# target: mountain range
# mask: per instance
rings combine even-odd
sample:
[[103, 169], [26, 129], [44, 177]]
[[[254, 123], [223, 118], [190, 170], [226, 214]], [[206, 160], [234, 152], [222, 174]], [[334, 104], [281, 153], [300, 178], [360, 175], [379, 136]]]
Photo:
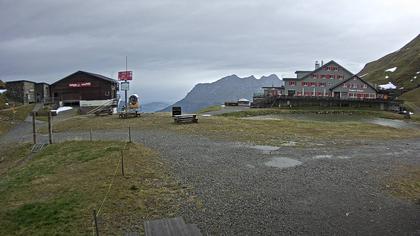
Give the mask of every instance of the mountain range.
[[238, 99], [245, 98], [252, 101], [253, 94], [265, 86], [279, 86], [283, 85], [283, 81], [281, 80], [274, 74], [267, 76], [263, 76], [259, 79], [252, 76], [241, 78], [234, 74], [229, 76], [224, 77], [212, 83], [200, 83], [194, 86], [194, 88], [181, 100], [172, 105], [165, 108], [161, 111], [170, 111], [172, 106], [178, 106], [182, 107], [183, 112], [195, 112], [209, 106], [224, 104], [225, 101], [237, 101]]
[[148, 103], [142, 104], [142, 112], [155, 112], [163, 109], [170, 105], [169, 103], [163, 102], [152, 102]]

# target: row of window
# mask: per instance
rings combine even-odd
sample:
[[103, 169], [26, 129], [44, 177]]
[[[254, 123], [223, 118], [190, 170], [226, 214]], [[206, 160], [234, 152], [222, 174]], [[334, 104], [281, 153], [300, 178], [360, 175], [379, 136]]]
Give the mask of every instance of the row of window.
[[326, 92], [325, 94], [322, 92], [312, 92], [308, 91], [310, 92], [303, 92], [305, 93], [299, 92], [297, 92], [297, 96], [316, 96], [323, 97], [321, 96], [330, 97], [331, 95], [331, 93]]
[[[324, 93], [322, 92], [306, 91], [302, 93], [303, 92], [298, 91], [296, 94], [296, 96], [308, 96], [327, 97], [331, 97], [332, 95], [332, 93], [328, 92]], [[372, 99], [376, 98], [376, 94], [372, 93], [348, 93], [348, 97], [351, 98], [359, 98], [357, 99], [368, 98]], [[347, 92], [346, 94], [345, 92], [341, 94], [341, 97], [347, 97]]]
[[317, 79], [337, 79], [341, 80], [345, 78], [344, 77], [343, 75], [338, 75], [322, 74], [314, 74], [313, 73], [312, 78]]
[[337, 71], [340, 69], [336, 66], [324, 66], [323, 69], [329, 71]]
[[348, 97], [353, 98], [374, 98], [377, 96], [373, 93], [348, 93]]
[[353, 88], [357, 89], [358, 88], [363, 89], [361, 88], [366, 89], [368, 87], [367, 84], [363, 84], [351, 83], [345, 83], [341, 86], [344, 88]]
[[320, 82], [301, 82], [301, 85], [307, 87], [307, 86], [312, 87], [326, 87], [328, 84], [328, 86], [332, 86], [332, 83], [328, 82], [330, 83]]

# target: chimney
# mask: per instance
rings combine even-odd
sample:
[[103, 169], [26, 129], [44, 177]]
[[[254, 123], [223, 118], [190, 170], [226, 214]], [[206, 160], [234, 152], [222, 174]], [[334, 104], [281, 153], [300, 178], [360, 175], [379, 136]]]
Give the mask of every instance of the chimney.
[[324, 64], [322, 59], [321, 62], [321, 66], [325, 65]]
[[315, 69], [317, 69], [321, 66], [320, 65], [318, 61], [315, 61]]

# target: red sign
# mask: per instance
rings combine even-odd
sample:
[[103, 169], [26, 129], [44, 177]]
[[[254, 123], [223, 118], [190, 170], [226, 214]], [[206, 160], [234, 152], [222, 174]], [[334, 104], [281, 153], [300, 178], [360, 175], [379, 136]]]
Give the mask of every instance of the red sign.
[[89, 87], [91, 86], [91, 82], [77, 82], [75, 83], [71, 83], [67, 85], [70, 87], [76, 88], [81, 87]]
[[124, 81], [128, 80], [132, 80], [132, 71], [120, 71], [122, 72], [118, 72], [118, 80], [122, 80]]

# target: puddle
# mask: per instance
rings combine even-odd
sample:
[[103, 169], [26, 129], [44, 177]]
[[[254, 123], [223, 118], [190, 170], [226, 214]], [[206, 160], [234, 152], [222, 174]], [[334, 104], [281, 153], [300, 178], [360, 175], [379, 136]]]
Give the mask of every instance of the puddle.
[[204, 117], [211, 117], [213, 115], [209, 114], [204, 114], [200, 116]]
[[341, 155], [339, 156], [335, 156], [327, 154], [323, 155], [317, 155], [312, 157], [312, 159], [316, 160], [321, 159], [349, 159], [352, 157], [348, 156]]
[[373, 118], [375, 119], [371, 119], [367, 120], [367, 123], [369, 123], [384, 126], [395, 128], [420, 128], [420, 126], [417, 124], [413, 122], [401, 120], [397, 120], [380, 118]]
[[280, 149], [281, 148], [276, 146], [260, 145], [240, 145], [241, 147], [245, 147], [254, 149], [259, 150], [263, 152], [263, 154], [272, 154], [270, 153], [276, 151]]
[[252, 168], [255, 168], [255, 166], [250, 164], [247, 164], [246, 167], [254, 169]]
[[289, 142], [285, 142], [280, 145], [284, 146], [296, 146], [297, 144], [297, 142], [291, 141], [287, 141]]
[[293, 159], [282, 157], [273, 157], [275, 158], [271, 158], [270, 161], [268, 161], [264, 163], [266, 166], [280, 168], [287, 168], [297, 166], [302, 164], [302, 162]]
[[289, 119], [307, 121], [312, 121], [335, 122], [357, 122], [373, 124], [390, 127], [397, 128], [415, 128], [420, 129], [420, 125], [416, 123], [411, 121], [391, 119], [382, 118], [368, 117], [364, 115], [348, 113], [337, 113], [324, 114], [308, 113], [304, 114], [294, 113], [287, 113], [283, 114], [269, 115], [260, 116], [246, 117], [241, 119], [254, 120], [280, 120]]
[[312, 158], [314, 159], [330, 159], [334, 156], [330, 155], [317, 155]]

